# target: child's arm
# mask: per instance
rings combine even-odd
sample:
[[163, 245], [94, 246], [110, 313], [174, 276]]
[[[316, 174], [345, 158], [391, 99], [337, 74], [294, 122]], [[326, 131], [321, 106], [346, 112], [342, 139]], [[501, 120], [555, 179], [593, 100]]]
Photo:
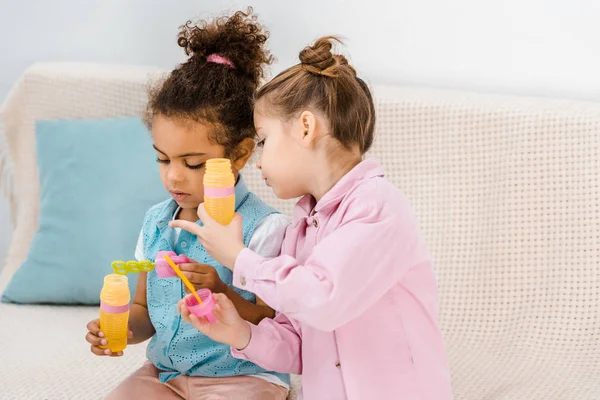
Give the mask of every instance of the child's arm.
[[275, 311], [269, 307], [261, 300], [257, 297], [257, 303], [255, 304], [243, 298], [229, 286], [226, 295], [232, 302], [242, 318], [247, 321], [253, 324], [257, 324], [266, 318], [273, 318], [275, 315]]
[[[151, 322], [147, 306], [147, 272], [140, 272], [138, 278], [135, 294], [130, 308], [129, 325], [133, 333], [132, 337], [128, 339], [128, 344], [135, 344], [143, 342], [154, 335], [155, 329]], [[135, 251], [135, 257], [137, 261], [145, 260], [143, 240], [144, 236], [142, 231], [140, 231]]]
[[147, 288], [147, 272], [140, 272], [133, 301], [130, 308], [129, 324], [130, 329], [133, 333], [132, 337], [128, 339], [128, 344], [135, 344], [143, 342], [153, 336], [155, 332], [155, 329], [150, 319], [147, 304], [146, 290]]
[[249, 324], [251, 333], [249, 341], [246, 347], [239, 350], [234, 346], [232, 349], [232, 355], [237, 358], [250, 361], [269, 371], [273, 371], [298, 375], [302, 373], [302, 365], [301, 348], [302, 342], [299, 330], [295, 328], [291, 321], [284, 314], [279, 314], [273, 319], [265, 319], [258, 325]]
[[256, 293], [277, 310], [289, 316], [321, 330], [332, 331], [363, 313], [381, 299], [383, 295], [401, 280], [410, 269], [430, 263], [429, 257], [417, 226], [416, 218], [407, 204], [381, 205], [374, 200], [368, 201], [361, 199], [346, 207], [344, 222], [315, 246], [310, 256], [304, 263], [285, 255], [272, 259], [266, 259], [247, 249], [241, 252], [236, 261], [234, 271], [234, 285]]
[[214, 297], [216, 305], [213, 311], [216, 321], [211, 324], [190, 314], [183, 300], [179, 302], [178, 309], [185, 321], [192, 324], [201, 332], [214, 340], [231, 346], [233, 355], [238, 358], [252, 361], [267, 370], [287, 373], [300, 374], [302, 369], [301, 350], [301, 335], [291, 322], [284, 315], [280, 314], [274, 319], [265, 319], [257, 326], [242, 319], [231, 301], [225, 295], [215, 293]]
[[[210, 290], [214, 293], [223, 293], [233, 302], [242, 317], [246, 320], [257, 325], [263, 318], [273, 318], [275, 312], [263, 302], [257, 299], [257, 305], [241, 297], [234, 289], [223, 282], [219, 276], [215, 268], [209, 265], [199, 263], [188, 257], [189, 262], [178, 265], [182, 272], [189, 280], [196, 289], [205, 288]], [[186, 293], [190, 292], [184, 288]]]
[[[267, 258], [277, 257], [280, 253], [282, 242], [289, 223], [288, 219], [284, 216], [280, 214], [272, 214], [261, 222], [257, 227], [248, 247], [261, 256]], [[230, 287], [228, 287], [227, 295], [232, 302], [243, 319], [254, 324], [259, 324], [264, 318], [275, 318], [275, 311], [259, 298], [257, 297], [256, 305], [245, 300], [240, 296]]]

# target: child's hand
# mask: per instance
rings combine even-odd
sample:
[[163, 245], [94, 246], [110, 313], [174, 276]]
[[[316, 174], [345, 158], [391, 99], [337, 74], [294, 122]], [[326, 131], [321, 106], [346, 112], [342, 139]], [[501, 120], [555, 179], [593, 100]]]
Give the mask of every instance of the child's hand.
[[[104, 337], [104, 333], [100, 329], [99, 325], [100, 321], [98, 318], [94, 320], [89, 322], [87, 325], [88, 332], [85, 338], [87, 342], [91, 344], [91, 352], [96, 355], [101, 356], [107, 356], [118, 357], [123, 355], [123, 351], [116, 353], [112, 353], [110, 349], [103, 349], [98, 346], [106, 346], [108, 342]], [[133, 338], [133, 333], [129, 329], [128, 334], [128, 338]]]
[[210, 217], [205, 207], [203, 202], [198, 208], [198, 216], [203, 223], [202, 227], [195, 223], [183, 220], [176, 220], [169, 222], [169, 226], [173, 228], [180, 228], [186, 230], [195, 235], [208, 252], [217, 262], [231, 270], [233, 270], [236, 261], [239, 254], [245, 247], [243, 240], [242, 225], [242, 216], [237, 212], [229, 225], [223, 226]]
[[215, 293], [213, 296], [216, 303], [213, 312], [216, 321], [211, 324], [203, 318], [199, 318], [190, 313], [185, 303], [185, 298], [178, 303], [178, 309], [183, 319], [187, 322], [191, 324], [202, 333], [213, 340], [229, 345], [237, 349], [241, 350], [247, 347], [251, 338], [251, 331], [249, 323], [241, 318], [230, 299], [224, 294]]
[[[229, 287], [221, 280], [215, 268], [209, 265], [197, 263], [196, 261], [188, 258], [189, 263], [180, 264], [178, 266], [184, 275], [186, 276], [196, 289], [204, 288], [209, 289], [214, 293], [226, 293]], [[186, 293], [190, 293], [186, 286], [185, 288]]]

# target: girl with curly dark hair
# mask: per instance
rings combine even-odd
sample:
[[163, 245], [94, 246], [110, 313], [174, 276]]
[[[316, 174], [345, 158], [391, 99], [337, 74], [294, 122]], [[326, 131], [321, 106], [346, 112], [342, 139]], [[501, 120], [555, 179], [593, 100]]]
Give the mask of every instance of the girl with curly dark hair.
[[[247, 189], [240, 172], [254, 151], [253, 96], [263, 75], [263, 67], [271, 62], [271, 56], [264, 46], [269, 35], [249, 9], [229, 17], [216, 18], [212, 21], [188, 22], [181, 27], [177, 42], [186, 52], [188, 59], [150, 90], [145, 120], [151, 131], [161, 179], [172, 197], [147, 211], [136, 251], [137, 260], [155, 260], [158, 251], [171, 251], [187, 257], [189, 261], [179, 267], [197, 289], [206, 288], [215, 293], [223, 293], [235, 304], [242, 317], [255, 324], [275, 313], [252, 293], [232, 287], [232, 272], [214, 260], [191, 233], [168, 227], [170, 220], [198, 221], [197, 208], [204, 200], [203, 179], [206, 161], [213, 158], [229, 158], [237, 181], [235, 188], [236, 211], [243, 216], [243, 242], [265, 258], [278, 255], [288, 221]], [[109, 399], [210, 399], [217, 398], [240, 399], [286, 399], [290, 376], [267, 371], [250, 362], [233, 358], [228, 346], [215, 342], [182, 320], [176, 304], [186, 293], [179, 279], [162, 279], [152, 271], [140, 274], [129, 317], [130, 331], [129, 344], [137, 344], [151, 338], [147, 351], [148, 361], [109, 395]], [[89, 323], [86, 339], [95, 355], [121, 356], [122, 352], [111, 354], [104, 334], [96, 320]]]

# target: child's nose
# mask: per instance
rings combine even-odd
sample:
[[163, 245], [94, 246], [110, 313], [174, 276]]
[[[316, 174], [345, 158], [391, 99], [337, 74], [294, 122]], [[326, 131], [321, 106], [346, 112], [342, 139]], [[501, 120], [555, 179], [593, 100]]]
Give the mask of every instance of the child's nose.
[[171, 182], [179, 182], [183, 181], [183, 174], [182, 174], [180, 169], [175, 166], [169, 165], [169, 167], [167, 173], [167, 179]]
[[262, 170], [262, 168], [261, 157], [259, 157], [256, 163], [257, 168], [261, 170]]

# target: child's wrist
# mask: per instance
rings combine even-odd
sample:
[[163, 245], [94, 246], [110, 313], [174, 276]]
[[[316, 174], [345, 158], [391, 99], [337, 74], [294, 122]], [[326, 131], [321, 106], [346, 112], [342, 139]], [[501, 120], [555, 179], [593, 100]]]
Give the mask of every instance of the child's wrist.
[[243, 243], [239, 243], [233, 250], [232, 248], [231, 256], [227, 263], [226, 267], [232, 271], [233, 271], [236, 263], [239, 256], [246, 247]]
[[244, 320], [243, 322], [237, 330], [239, 334], [238, 334], [234, 344], [233, 342], [232, 345], [237, 351], [242, 351], [246, 349], [250, 343], [252, 334], [251, 328], [249, 322]]

